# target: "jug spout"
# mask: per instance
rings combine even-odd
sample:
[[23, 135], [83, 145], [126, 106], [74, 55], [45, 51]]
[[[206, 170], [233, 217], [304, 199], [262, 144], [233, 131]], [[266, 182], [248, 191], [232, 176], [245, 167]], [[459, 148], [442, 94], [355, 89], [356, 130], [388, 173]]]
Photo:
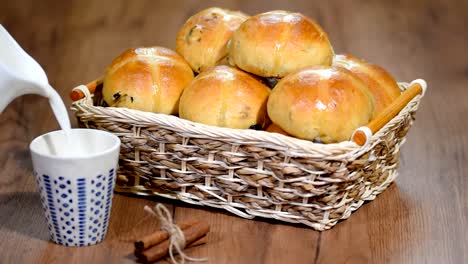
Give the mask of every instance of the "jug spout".
[[49, 97], [49, 93], [48, 89], [44, 88], [40, 85], [28, 81], [15, 79], [16, 80], [9, 80], [6, 75], [2, 73], [1, 64], [0, 67], [0, 113], [2, 113], [5, 108], [16, 98], [23, 95], [28, 94], [37, 94], [45, 97]]
[[37, 94], [48, 97], [53, 89], [49, 84], [46, 74], [40, 65], [30, 56], [26, 53], [6, 30], [1, 24], [0, 27], [0, 108], [0, 114], [5, 109], [7, 105], [17, 97], [26, 94]]

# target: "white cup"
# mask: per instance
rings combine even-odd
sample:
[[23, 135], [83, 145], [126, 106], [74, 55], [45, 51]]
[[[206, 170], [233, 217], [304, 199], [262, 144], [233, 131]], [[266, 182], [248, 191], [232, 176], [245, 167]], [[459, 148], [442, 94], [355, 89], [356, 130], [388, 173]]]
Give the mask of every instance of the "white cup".
[[96, 244], [102, 241], [106, 235], [111, 207], [120, 147], [120, 139], [116, 136], [105, 131], [89, 129], [72, 129], [67, 137], [64, 131], [54, 131], [35, 138], [30, 145], [34, 171], [50, 233], [51, 240], [58, 244], [66, 246], [86, 246]]

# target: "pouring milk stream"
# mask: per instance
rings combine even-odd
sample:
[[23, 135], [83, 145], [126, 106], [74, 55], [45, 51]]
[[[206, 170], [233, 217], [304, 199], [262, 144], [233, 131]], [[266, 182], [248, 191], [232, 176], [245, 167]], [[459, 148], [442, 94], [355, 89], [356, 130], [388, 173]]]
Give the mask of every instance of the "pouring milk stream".
[[[58, 122], [61, 128], [69, 139], [71, 127], [70, 122], [66, 108], [60, 96], [55, 89], [50, 86], [48, 79], [44, 71], [38, 63], [30, 56], [26, 53], [6, 30], [1, 24], [0, 27], [0, 95], [0, 113], [2, 113], [6, 106], [17, 97], [27, 94], [36, 94], [49, 98], [49, 103]], [[68, 140], [70, 144], [72, 140]]]

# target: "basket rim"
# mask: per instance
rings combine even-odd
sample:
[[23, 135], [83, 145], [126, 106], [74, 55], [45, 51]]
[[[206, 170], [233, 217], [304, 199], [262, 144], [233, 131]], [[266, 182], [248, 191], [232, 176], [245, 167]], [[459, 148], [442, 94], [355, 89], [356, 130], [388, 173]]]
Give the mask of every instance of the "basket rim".
[[[148, 112], [126, 108], [94, 106], [91, 99], [86, 97], [72, 103], [71, 109], [75, 112], [78, 118], [87, 114], [76, 113], [80, 111], [85, 112], [103, 117], [112, 117], [118, 119], [118, 122], [126, 123], [136, 127], [158, 126], [162, 126], [170, 130], [179, 132], [188, 137], [204, 138], [209, 139], [215, 138], [221, 141], [225, 141], [230, 143], [247, 144], [267, 147], [284, 151], [294, 156], [335, 160], [340, 159], [345, 159], [350, 156], [355, 156], [367, 151], [375, 145], [379, 138], [386, 134], [392, 126], [398, 123], [414, 105], [420, 101], [422, 95], [417, 95], [391, 120], [376, 133], [371, 138], [368, 144], [361, 146], [352, 141], [344, 141], [336, 143], [323, 144], [271, 132], [246, 129], [237, 129], [213, 126], [199, 123], [188, 120], [172, 115]], [[401, 90], [406, 90], [410, 84], [406, 82], [397, 82]]]

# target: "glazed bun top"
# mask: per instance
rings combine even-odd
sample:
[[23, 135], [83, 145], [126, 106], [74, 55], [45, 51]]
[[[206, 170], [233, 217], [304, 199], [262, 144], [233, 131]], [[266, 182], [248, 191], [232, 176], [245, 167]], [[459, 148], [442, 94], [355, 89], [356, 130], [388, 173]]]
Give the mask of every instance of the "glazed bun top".
[[397, 83], [393, 77], [389, 73], [379, 66], [366, 62], [365, 60], [359, 59], [350, 55], [336, 55], [333, 64], [337, 66], [346, 68], [361, 78], [368, 87], [374, 97], [374, 106], [373, 119], [380, 113], [399, 96], [401, 92]]
[[233, 33], [238, 27], [248, 16], [241, 12], [228, 10], [214, 7], [202, 11], [194, 15], [188, 19], [178, 32], [176, 40], [176, 51], [183, 56], [195, 72], [200, 72], [219, 64], [227, 64], [226, 58], [228, 53], [227, 48], [227, 44]]
[[193, 78], [193, 72], [190, 67], [180, 55], [169, 49], [161, 47], [143, 48], [129, 49], [115, 59], [107, 69], [105, 73], [103, 85], [103, 94], [104, 100], [109, 106], [130, 108], [144, 111], [169, 114], [177, 114], [179, 98], [183, 90]]
[[288, 133], [299, 138], [311, 140], [318, 140], [324, 143], [330, 143], [348, 140], [355, 129], [368, 123], [372, 115], [373, 109], [373, 98], [364, 82], [351, 72], [343, 68], [337, 67], [328, 68], [316, 67], [309, 67], [290, 74], [281, 80], [271, 92], [268, 103], [268, 113], [271, 121]]
[[266, 126], [268, 121], [266, 109], [266, 103], [271, 89], [249, 74], [237, 69], [227, 66], [216, 66], [198, 75], [184, 91], [181, 97], [179, 111], [181, 118], [187, 119], [192, 121], [214, 126], [244, 129], [254, 126], [262, 128]]
[[334, 55], [333, 50], [327, 35], [321, 27], [313, 21], [300, 13], [295, 13], [284, 11], [270, 11], [272, 12], [263, 13], [249, 18], [235, 31], [229, 46], [229, 59], [230, 63], [248, 72], [265, 77], [283, 77], [294, 71], [307, 66], [321, 65], [322, 66], [330, 66]]

